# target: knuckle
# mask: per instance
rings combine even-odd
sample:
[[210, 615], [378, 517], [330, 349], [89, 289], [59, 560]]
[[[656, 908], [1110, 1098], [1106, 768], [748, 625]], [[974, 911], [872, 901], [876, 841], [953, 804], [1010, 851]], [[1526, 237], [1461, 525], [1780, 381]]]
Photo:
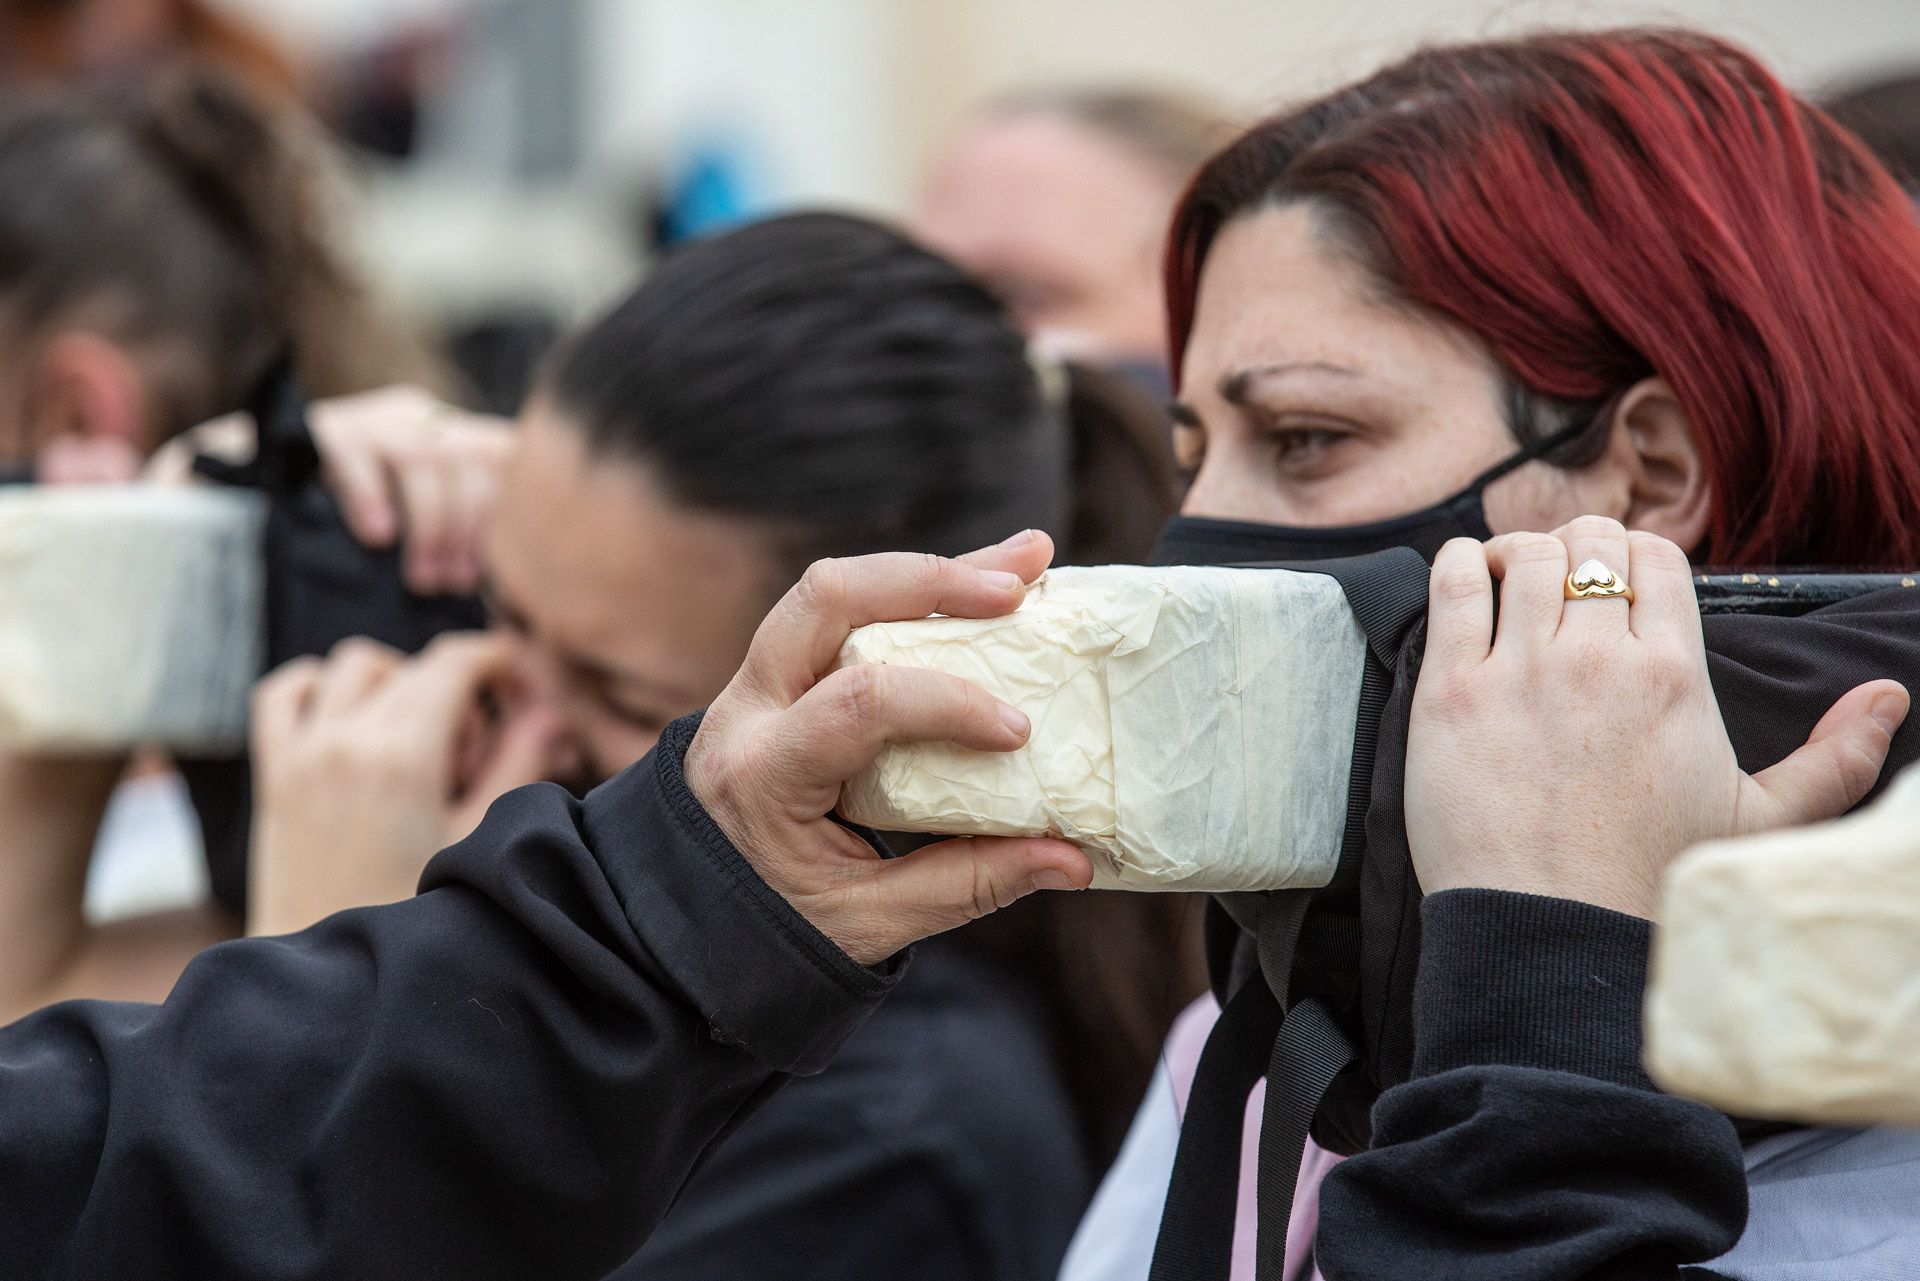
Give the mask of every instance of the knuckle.
[[1432, 592], [1435, 598], [1444, 602], [1458, 604], [1472, 601], [1486, 594], [1490, 588], [1485, 573], [1470, 565], [1455, 564], [1436, 569], [1432, 582]]
[[1644, 531], [1632, 531], [1628, 536], [1632, 556], [1637, 565], [1659, 569], [1689, 569], [1690, 565], [1685, 552], [1675, 543], [1659, 535]]
[[1649, 648], [1642, 670], [1642, 679], [1653, 689], [1666, 696], [1672, 696], [1688, 691], [1701, 676], [1700, 665], [1693, 654], [1678, 645], [1656, 644]]
[[398, 654], [390, 647], [363, 636], [346, 637], [337, 642], [329, 652], [329, 661], [360, 663], [368, 662]]
[[1515, 532], [1497, 536], [1489, 545], [1509, 566], [1563, 560], [1566, 554], [1565, 546], [1561, 539], [1553, 535], [1535, 532]]
[[256, 705], [263, 699], [290, 689], [312, 677], [321, 668], [321, 660], [311, 656], [302, 656], [286, 662], [258, 682], [254, 694]]
[[1448, 679], [1436, 673], [1422, 677], [1418, 686], [1421, 710], [1429, 717], [1447, 722], [1458, 722], [1470, 720], [1478, 716], [1483, 708], [1486, 698], [1480, 682], [1462, 679]]
[[809, 565], [800, 578], [794, 590], [796, 604], [806, 613], [821, 614], [832, 612], [843, 596], [846, 570], [842, 560], [829, 558], [816, 561]]
[[994, 874], [992, 868], [982, 861], [974, 860], [969, 863], [969, 893], [963, 908], [969, 920], [978, 920], [997, 911], [1013, 900]]
[[866, 726], [878, 720], [885, 701], [883, 691], [884, 677], [882, 668], [864, 665], [845, 669], [836, 676], [835, 702], [841, 719], [851, 726]]
[[1561, 533], [1566, 540], [1576, 537], [1597, 541], [1616, 541], [1624, 539], [1626, 535], [1625, 527], [1617, 520], [1604, 516], [1589, 514], [1576, 517], [1565, 525]]

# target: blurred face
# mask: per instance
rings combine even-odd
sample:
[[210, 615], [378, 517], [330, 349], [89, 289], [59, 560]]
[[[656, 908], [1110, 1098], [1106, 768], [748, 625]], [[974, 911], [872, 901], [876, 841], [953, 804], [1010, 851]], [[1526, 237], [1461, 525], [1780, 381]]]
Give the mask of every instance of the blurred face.
[[[1503, 380], [1487, 352], [1458, 329], [1382, 300], [1363, 268], [1326, 242], [1307, 206], [1295, 205], [1240, 216], [1220, 231], [1203, 268], [1194, 326], [1184, 361], [1175, 451], [1194, 478], [1182, 510], [1187, 515], [1301, 526], [1360, 524], [1406, 514], [1449, 498], [1518, 448], [1502, 407]], [[1610, 455], [1574, 472], [1535, 461], [1494, 482], [1485, 493], [1486, 518], [1493, 531], [1550, 530], [1580, 514], [1627, 515], [1627, 493]]]
[[932, 164], [911, 229], [920, 241], [981, 279], [1001, 297], [1022, 330], [1058, 355], [1094, 359], [1165, 359], [1158, 256], [1181, 176], [1095, 130], [1052, 115], [1028, 114], [980, 119], [952, 142]]
[[500, 621], [524, 637], [533, 687], [560, 713], [597, 778], [609, 777], [650, 750], [666, 722], [710, 703], [742, 662], [758, 622], [778, 596], [772, 557], [744, 522], [687, 510], [663, 498], [642, 465], [589, 456], [577, 431], [537, 403], [528, 410], [488, 528], [486, 547], [490, 595]]
[[0, 337], [0, 364], [8, 373], [0, 383], [0, 468], [11, 474], [29, 471], [42, 483], [123, 483], [137, 479], [145, 462], [161, 442], [152, 409], [149, 371], [131, 349], [96, 332], [74, 327], [31, 342], [12, 332]]

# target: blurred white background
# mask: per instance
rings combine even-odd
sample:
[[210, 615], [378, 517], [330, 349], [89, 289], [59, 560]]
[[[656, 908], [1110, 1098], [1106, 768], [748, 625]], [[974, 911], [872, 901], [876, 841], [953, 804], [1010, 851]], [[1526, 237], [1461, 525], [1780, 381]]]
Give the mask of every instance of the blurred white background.
[[926, 155], [969, 110], [1008, 88], [1137, 82], [1201, 92], [1240, 116], [1334, 85], [1426, 40], [1506, 32], [1546, 24], [1609, 25], [1639, 20], [1700, 24], [1753, 46], [1802, 89], [1817, 90], [1920, 62], [1920, 0], [1607, 0], [1545, 0], [1492, 4], [1463, 0], [304, 0], [219, 0], [312, 66], [355, 65], [398, 47], [429, 50], [410, 159], [373, 170], [364, 222], [367, 247], [387, 280], [436, 320], [526, 303], [570, 319], [616, 290], [643, 258], [649, 220], [691, 210], [696, 224], [719, 207], [753, 211], [817, 202], [894, 214], [907, 206]]

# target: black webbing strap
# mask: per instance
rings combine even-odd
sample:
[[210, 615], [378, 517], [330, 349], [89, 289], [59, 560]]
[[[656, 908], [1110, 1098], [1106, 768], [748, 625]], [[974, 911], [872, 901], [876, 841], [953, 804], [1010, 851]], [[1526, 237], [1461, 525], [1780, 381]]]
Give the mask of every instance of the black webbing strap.
[[1255, 1281], [1286, 1281], [1285, 1263], [1291, 1213], [1306, 1141], [1316, 1112], [1332, 1081], [1357, 1057], [1354, 1048], [1318, 998], [1308, 998], [1288, 1010], [1274, 1043], [1269, 1064], [1258, 1163], [1258, 1223]]
[[1264, 1071], [1281, 1022], [1279, 1008], [1261, 974], [1251, 974], [1228, 1002], [1204, 1045], [1190, 1093], [1150, 1273], [1150, 1281], [1224, 1281], [1229, 1276], [1238, 1194], [1241, 1143], [1247, 1100]]

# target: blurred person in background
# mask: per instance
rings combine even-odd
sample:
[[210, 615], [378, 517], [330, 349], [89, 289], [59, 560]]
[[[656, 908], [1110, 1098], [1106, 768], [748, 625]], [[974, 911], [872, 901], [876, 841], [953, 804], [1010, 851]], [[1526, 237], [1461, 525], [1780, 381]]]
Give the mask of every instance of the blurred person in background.
[[[1194, 479], [1161, 548], [1176, 563], [1310, 559], [1410, 546], [1435, 563], [1431, 625], [1405, 765], [1406, 832], [1424, 898], [1409, 1080], [1385, 1090], [1371, 1110], [1371, 1147], [1342, 1162], [1309, 1143], [1294, 1204], [1286, 1276], [1335, 1278], [1906, 1277], [1920, 1269], [1920, 1140], [1890, 1131], [1787, 1130], [1744, 1123], [1656, 1090], [1640, 1065], [1640, 1009], [1660, 868], [1726, 816], [1717, 782], [1687, 800], [1643, 761], [1673, 744], [1642, 724], [1617, 737], [1566, 729], [1634, 716], [1555, 717], [1541, 708], [1591, 708], [1580, 660], [1528, 633], [1528, 620], [1638, 672], [1621, 603], [1560, 599], [1569, 569], [1595, 557], [1630, 582], [1694, 565], [1914, 568], [1920, 561], [1920, 228], [1909, 200], [1863, 145], [1740, 49], [1699, 32], [1631, 29], [1436, 47], [1256, 126], [1203, 167], [1174, 217], [1167, 260], [1169, 328], [1181, 378], [1175, 446]], [[1786, 823], [1838, 815], [1872, 786], [1909, 699], [1884, 679], [1813, 709], [1798, 681], [1781, 676], [1765, 701], [1771, 765], [1804, 741], [1799, 767], [1741, 782], [1742, 824]], [[1212, 1011], [1184, 1020], [1139, 1124], [1075, 1242], [1066, 1281], [1134, 1281], [1147, 1277], [1187, 1088]], [[1909, 596], [1897, 588], [1815, 612], [1820, 634], [1787, 656], [1808, 670], [1920, 680], [1885, 637], [1911, 631]], [[1601, 855], [1557, 861], [1590, 833], [1566, 802], [1585, 769], [1621, 803], [1602, 824]], [[1254, 1276], [1254, 1173], [1243, 1165], [1234, 1276]], [[1689, 624], [1687, 681], [1704, 686], [1697, 626]], [[1504, 578], [1496, 639], [1494, 625], [1490, 578]], [[1689, 749], [1685, 769], [1725, 755]]]
[[[325, 662], [299, 662], [266, 681], [255, 737], [257, 791], [253, 930], [270, 934], [303, 927], [334, 910], [410, 896], [428, 856], [469, 829], [518, 761], [534, 774], [577, 752], [590, 779], [609, 778], [647, 752], [667, 723], [714, 700], [741, 662], [758, 621], [812, 560], [887, 547], [950, 555], [1026, 526], [1059, 528], [1068, 559], [1141, 559], [1174, 499], [1170, 456], [1148, 447], [1161, 433], [1159, 409], [1110, 376], [1033, 362], [996, 301], [963, 273], [894, 232], [854, 218], [795, 214], [692, 244], [670, 255], [628, 299], [564, 346], [530, 401], [485, 526], [485, 579], [502, 634], [446, 637], [412, 662], [379, 647], [349, 642]], [[1173, 1014], [1197, 987], [1197, 937], [1182, 898], [1091, 893], [1028, 904], [924, 950], [889, 1002], [820, 1077], [793, 1082], [715, 1150], [628, 1274], [637, 1278], [759, 1276], [1052, 1277], [1095, 1173], [1114, 1152]], [[544, 726], [495, 733], [482, 711], [488, 691], [516, 679], [548, 713]], [[365, 446], [402, 472], [418, 464], [390, 433], [369, 429]], [[375, 471], [349, 508], [365, 517], [383, 502]], [[500, 666], [510, 646], [525, 651], [517, 674]]]
[[970, 121], [937, 153], [927, 171], [910, 228], [923, 242], [980, 278], [1002, 299], [1017, 324], [1046, 353], [1126, 370], [1159, 396], [1168, 390], [1160, 260], [1168, 217], [1192, 173], [1235, 132], [1223, 116], [1203, 104], [1169, 93], [1131, 89], [1034, 91], [1001, 99]]
[[299, 94], [304, 73], [283, 49], [212, 0], [0, 0], [0, 82], [10, 86], [113, 82], [131, 84], [186, 59], [217, 67], [243, 82], [249, 90], [271, 100], [290, 100]]
[[[156, 451], [187, 428], [241, 407], [288, 351], [302, 380], [320, 393], [346, 393], [422, 375], [431, 365], [412, 337], [381, 312], [331, 238], [315, 137], [300, 119], [263, 104], [224, 73], [176, 67], [134, 85], [16, 94], [0, 104], [0, 358], [9, 372], [0, 406], [0, 453], [11, 476], [50, 484], [135, 480]], [[95, 926], [82, 913], [85, 877], [104, 808], [127, 763], [120, 759], [49, 759], [14, 753], [0, 759], [0, 808], [8, 817], [8, 853], [0, 866], [0, 1018], [73, 995], [151, 999], [163, 995], [194, 951], [238, 931], [240, 923], [209, 906]]]

